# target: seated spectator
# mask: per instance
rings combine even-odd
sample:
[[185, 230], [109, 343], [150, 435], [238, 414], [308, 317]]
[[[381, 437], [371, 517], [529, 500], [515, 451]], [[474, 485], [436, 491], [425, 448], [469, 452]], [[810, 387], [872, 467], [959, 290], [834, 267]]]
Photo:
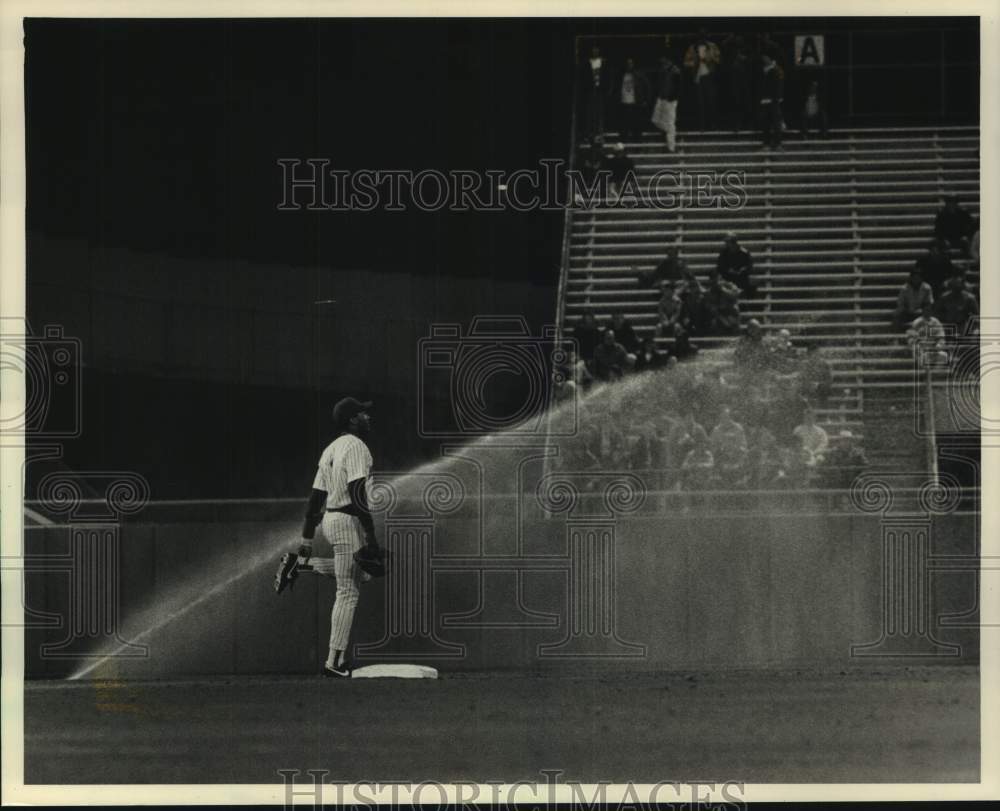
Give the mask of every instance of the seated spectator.
[[811, 468], [822, 462], [830, 441], [825, 430], [816, 423], [813, 409], [805, 409], [803, 417], [803, 422], [793, 429], [793, 434], [799, 441], [802, 454], [802, 461], [806, 466]]
[[636, 354], [640, 348], [640, 343], [630, 322], [621, 312], [613, 314], [610, 324], [607, 328], [614, 332], [617, 342], [621, 344], [629, 354]]
[[664, 282], [662, 290], [662, 294], [658, 306], [658, 332], [661, 336], [670, 337], [674, 336], [674, 328], [679, 323], [683, 304], [673, 282]]
[[791, 334], [788, 329], [783, 328], [764, 338], [763, 342], [766, 349], [766, 362], [769, 369], [781, 375], [787, 375], [792, 374], [797, 366], [798, 352], [792, 341]]
[[838, 440], [826, 454], [821, 470], [822, 476], [821, 480], [822, 486], [828, 489], [838, 489], [845, 490], [850, 489], [856, 477], [862, 473], [868, 466], [868, 461], [863, 450], [850, 430], [840, 430]]
[[934, 237], [950, 248], [960, 250], [963, 255], [968, 255], [969, 242], [973, 234], [973, 222], [971, 214], [961, 207], [957, 195], [952, 195], [947, 198], [943, 207], [936, 215], [934, 229]]
[[750, 373], [762, 370], [766, 367], [766, 356], [767, 350], [763, 342], [763, 330], [760, 323], [755, 319], [750, 319], [746, 324], [743, 334], [738, 342], [734, 351], [734, 361], [738, 370], [745, 373]]
[[945, 334], [941, 322], [933, 316], [933, 305], [926, 304], [921, 316], [913, 321], [906, 334], [908, 344], [913, 350], [921, 366], [931, 364], [946, 363], [948, 358], [944, 350], [945, 344], [944, 340]]
[[637, 355], [634, 370], [636, 373], [661, 369], [666, 366], [668, 357], [667, 353], [657, 350], [654, 338], [649, 337], [644, 340], [642, 348]]
[[696, 491], [710, 489], [713, 484], [713, 474], [715, 466], [715, 461], [707, 440], [699, 437], [694, 442], [692, 447], [685, 456], [681, 465], [681, 485], [683, 490], [690, 491]]
[[691, 271], [684, 270], [684, 284], [680, 294], [682, 305], [680, 319], [680, 323], [687, 333], [698, 336], [704, 332], [706, 324], [704, 289]]
[[554, 365], [554, 372], [567, 382], [572, 384], [571, 392], [587, 388], [593, 379], [585, 363], [577, 354], [573, 346], [568, 346], [565, 351], [566, 360], [562, 363]]
[[733, 420], [729, 406], [723, 406], [720, 418], [710, 437], [710, 448], [715, 461], [715, 466], [722, 486], [728, 488], [738, 487], [743, 482], [748, 451], [746, 435], [742, 426]]
[[975, 297], [967, 291], [964, 279], [961, 275], [955, 275], [948, 281], [947, 290], [938, 300], [934, 309], [935, 314], [942, 325], [954, 327], [957, 335], [965, 335], [979, 312], [978, 303]]
[[695, 356], [699, 352], [699, 348], [691, 343], [691, 334], [684, 325], [679, 323], [674, 327], [674, 341], [672, 346], [669, 351], [669, 356], [667, 366], [669, 369], [678, 361], [682, 361]]
[[760, 428], [756, 434], [754, 445], [751, 455], [749, 484], [752, 488], [762, 490], [785, 489], [789, 486], [790, 482], [786, 468], [784, 455], [778, 445], [773, 433], [766, 428]]
[[831, 366], [821, 355], [819, 344], [814, 342], [806, 345], [806, 354], [800, 364], [799, 389], [800, 396], [809, 404], [825, 408], [831, 394], [833, 385], [833, 374]]
[[804, 138], [808, 138], [810, 129], [818, 130], [820, 137], [827, 137], [827, 122], [825, 109], [820, 96], [818, 81], [812, 81], [809, 85], [802, 109], [802, 124], [801, 131]]
[[709, 444], [709, 439], [703, 427], [696, 421], [693, 410], [687, 408], [681, 419], [673, 428], [668, 435], [664, 454], [668, 461], [668, 467], [678, 471], [690, 451], [700, 442], [707, 448]]
[[623, 346], [617, 342], [614, 330], [608, 329], [603, 332], [602, 340], [594, 350], [593, 373], [595, 378], [600, 381], [609, 381], [618, 379], [622, 377], [629, 365], [628, 360], [628, 354]]
[[661, 286], [663, 282], [679, 283], [683, 278], [683, 273], [686, 266], [683, 260], [679, 257], [677, 245], [671, 245], [667, 250], [665, 258], [651, 271], [641, 273], [638, 280], [641, 287], [654, 287]]
[[726, 234], [723, 248], [718, 256], [716, 267], [722, 279], [735, 285], [741, 290], [744, 297], [751, 297], [757, 292], [751, 277], [753, 262], [750, 252], [740, 245], [736, 234], [731, 231]]
[[627, 470], [651, 470], [659, 468], [661, 464], [660, 453], [662, 442], [651, 419], [647, 419], [638, 423], [632, 427], [628, 440], [629, 449]]
[[908, 281], [902, 287], [899, 292], [894, 319], [896, 328], [906, 330], [912, 322], [922, 314], [925, 305], [934, 303], [934, 296], [930, 285], [924, 282], [920, 273], [915, 267], [910, 273]]
[[939, 295], [948, 279], [954, 275], [955, 270], [949, 258], [942, 248], [942, 243], [935, 238], [929, 242], [926, 254], [916, 259], [915, 270], [920, 273], [924, 281], [930, 285], [935, 296]]
[[588, 364], [592, 362], [595, 350], [600, 338], [600, 332], [597, 326], [595, 316], [590, 312], [585, 312], [580, 320], [574, 328], [573, 337], [577, 345], [577, 351], [581, 359]]
[[705, 329], [706, 334], [715, 335], [736, 334], [739, 330], [739, 300], [740, 290], [736, 285], [722, 279], [718, 270], [713, 268], [709, 275], [709, 285], [704, 298]]

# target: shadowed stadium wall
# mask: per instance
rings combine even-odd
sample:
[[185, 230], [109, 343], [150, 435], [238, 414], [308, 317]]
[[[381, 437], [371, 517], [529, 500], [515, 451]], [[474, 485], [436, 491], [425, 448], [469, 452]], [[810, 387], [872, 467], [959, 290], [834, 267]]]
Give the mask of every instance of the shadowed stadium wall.
[[[401, 553], [396, 565], [408, 582], [385, 580], [364, 585], [351, 639], [361, 646], [356, 663], [399, 660], [428, 662], [445, 671], [549, 668], [571, 673], [583, 666], [671, 669], [785, 667], [894, 667], [920, 663], [959, 664], [979, 661], [976, 514], [883, 518], [877, 515], [787, 515], [628, 517], [615, 521], [610, 548], [614, 549], [613, 588], [594, 579], [592, 543], [572, 530], [569, 520], [528, 518], [523, 525], [527, 564], [480, 566], [480, 524], [475, 520], [439, 518], [420, 543], [399, 535], [411, 552], [423, 545], [428, 555]], [[296, 532], [296, 508], [273, 507], [271, 520], [126, 523], [121, 533], [121, 639], [149, 645], [147, 658], [120, 658], [94, 672], [93, 677], [158, 678], [183, 675], [317, 672], [325, 659], [334, 581], [303, 574], [292, 591], [273, 593], [274, 550], [287, 547]], [[72, 622], [45, 627], [46, 617], [67, 617], [73, 579], [68, 574], [26, 574], [26, 603], [35, 619], [26, 636], [27, 675], [32, 678], [63, 678], [91, 660], [59, 657], [95, 649], [94, 638], [59, 647], [70, 636]], [[27, 554], [56, 560], [72, 552], [70, 528], [30, 528], [26, 534]], [[82, 629], [98, 621], [92, 606], [73, 619]], [[926, 531], [924, 558], [908, 542]], [[381, 526], [392, 549], [396, 536]], [[39, 655], [43, 644], [53, 646], [48, 656]], [[883, 642], [859, 652], [851, 647]], [[514, 568], [522, 569], [519, 593]], [[210, 591], [231, 578], [213, 597]]]
[[[79, 340], [82, 359], [81, 437], [66, 441], [61, 459], [30, 464], [29, 499], [35, 482], [57, 464], [79, 470], [134, 470], [148, 478], [153, 498], [307, 496], [320, 452], [334, 436], [329, 418], [335, 400], [350, 395], [374, 399], [376, 428], [370, 443], [380, 469], [401, 469], [434, 453], [437, 446], [420, 439], [417, 420], [426, 403], [418, 402], [419, 342], [435, 323], [459, 323], [466, 331], [474, 314], [516, 314], [525, 318], [534, 334], [553, 319], [556, 272], [532, 282], [521, 276], [455, 275], [422, 271], [373, 272], [194, 259], [107, 249], [97, 261], [85, 242], [46, 239], [30, 241], [31, 270], [29, 288], [32, 327], [38, 332], [47, 324], [59, 324], [66, 336]], [[448, 391], [433, 391], [432, 405], [447, 401]], [[312, 302], [332, 298], [337, 304], [315, 306]]]

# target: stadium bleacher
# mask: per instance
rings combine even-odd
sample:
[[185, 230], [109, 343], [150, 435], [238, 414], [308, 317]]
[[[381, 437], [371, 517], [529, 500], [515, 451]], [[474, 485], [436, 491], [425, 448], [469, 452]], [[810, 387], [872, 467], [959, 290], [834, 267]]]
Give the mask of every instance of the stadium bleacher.
[[[905, 425], [913, 410], [915, 377], [912, 353], [891, 321], [897, 293], [933, 232], [934, 218], [946, 195], [958, 194], [964, 208], [974, 215], [979, 213], [979, 133], [976, 127], [934, 127], [833, 129], [826, 138], [787, 139], [781, 151], [762, 150], [756, 133], [680, 132], [677, 154], [668, 154], [658, 134], [647, 133], [641, 141], [624, 143], [640, 184], [661, 169], [685, 172], [742, 172], [747, 204], [737, 209], [679, 206], [672, 210], [615, 205], [614, 197], [570, 213], [567, 256], [560, 290], [559, 317], [566, 335], [586, 310], [596, 314], [599, 324], [616, 312], [625, 313], [641, 338], [655, 333], [659, 291], [638, 286], [635, 269], [650, 270], [661, 261], [669, 244], [676, 244], [689, 269], [703, 282], [715, 264], [725, 232], [733, 230], [753, 256], [757, 296], [741, 301], [741, 321], [756, 317], [768, 332], [787, 328], [795, 341], [820, 341], [834, 374], [835, 394], [817, 416], [834, 441], [843, 428], [864, 439], [874, 465], [883, 469], [913, 465], [923, 449], [881, 429], [888, 422]], [[697, 341], [703, 363], [728, 363], [735, 336], [702, 337]], [[968, 282], [978, 288], [978, 269], [953, 254], [955, 266], [968, 268]], [[672, 340], [658, 337], [662, 349]]]

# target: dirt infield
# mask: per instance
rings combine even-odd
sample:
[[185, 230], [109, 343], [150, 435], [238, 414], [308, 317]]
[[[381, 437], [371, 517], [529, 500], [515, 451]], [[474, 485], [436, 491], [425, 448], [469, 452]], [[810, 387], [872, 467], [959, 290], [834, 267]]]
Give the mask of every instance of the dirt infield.
[[330, 781], [515, 780], [542, 782], [541, 769], [561, 769], [567, 781], [735, 780], [749, 782], [922, 782], [977, 781], [979, 776], [979, 672], [975, 667], [926, 667], [882, 672], [811, 673], [591, 674], [575, 678], [513, 674], [446, 674], [438, 681], [365, 680], [343, 681], [287, 676], [154, 682], [33, 682], [25, 690], [25, 781], [33, 783], [281, 783], [277, 769], [327, 769]]

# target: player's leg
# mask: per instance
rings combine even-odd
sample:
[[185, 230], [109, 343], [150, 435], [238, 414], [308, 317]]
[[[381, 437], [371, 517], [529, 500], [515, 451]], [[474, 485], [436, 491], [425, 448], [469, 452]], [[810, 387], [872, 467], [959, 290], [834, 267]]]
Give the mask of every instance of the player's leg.
[[354, 560], [354, 552], [361, 548], [363, 541], [359, 520], [349, 516], [328, 514], [330, 519], [324, 522], [324, 530], [334, 549], [335, 576], [337, 583], [337, 592], [331, 615], [331, 627], [328, 658], [326, 664], [327, 671], [340, 675], [346, 675], [349, 671], [347, 667], [346, 654], [354, 616], [359, 597], [360, 572]]

